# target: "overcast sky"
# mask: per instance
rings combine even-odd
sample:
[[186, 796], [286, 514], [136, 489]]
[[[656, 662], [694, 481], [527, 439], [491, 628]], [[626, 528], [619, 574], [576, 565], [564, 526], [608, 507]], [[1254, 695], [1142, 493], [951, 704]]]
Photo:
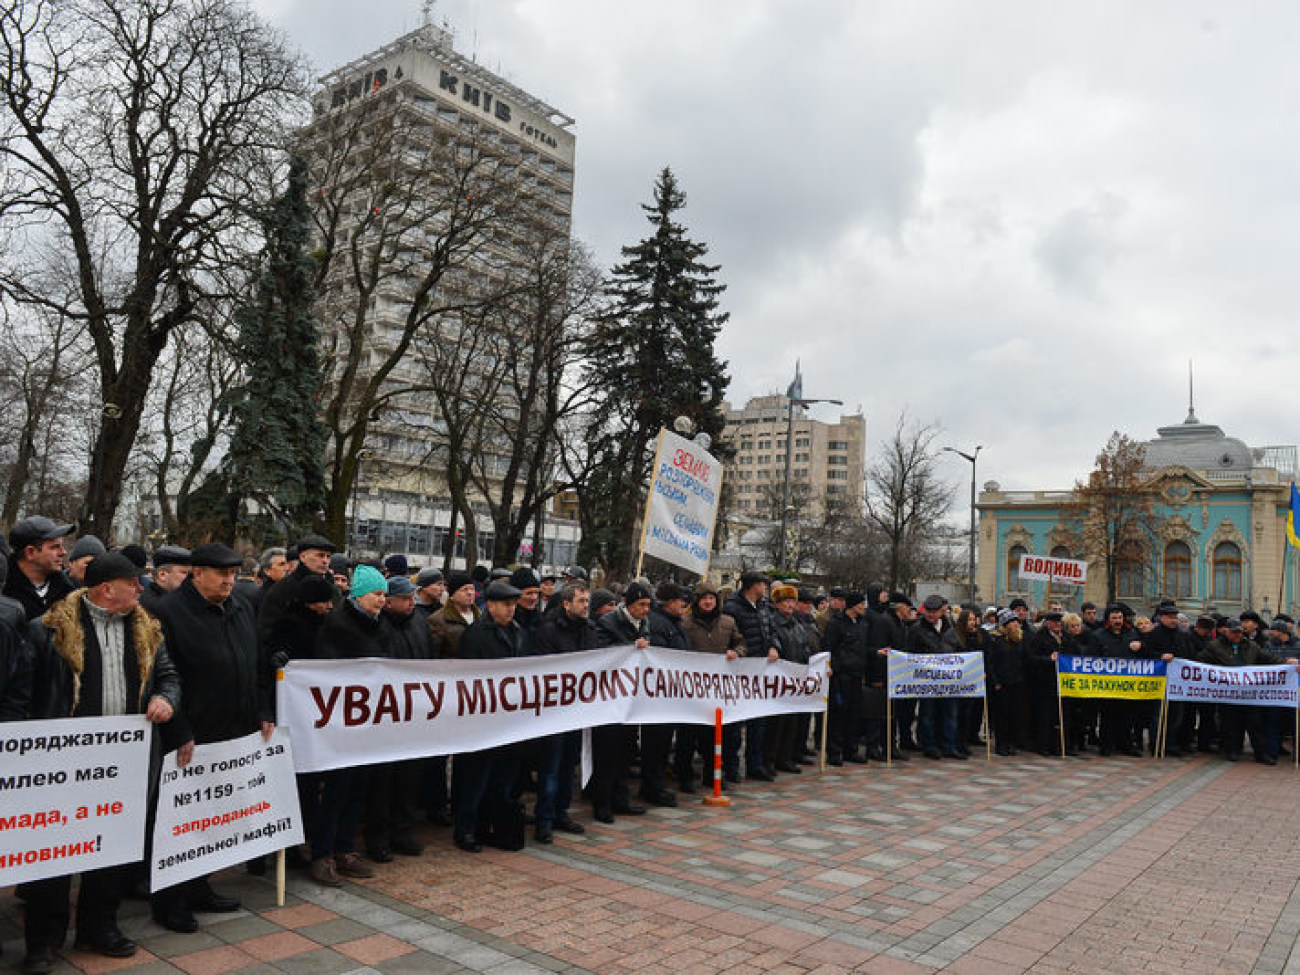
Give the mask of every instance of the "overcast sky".
[[[719, 342], [732, 374], [731, 401], [786, 388], [800, 357], [807, 396], [837, 398], [867, 414], [870, 447], [891, 432], [901, 410], [945, 429], [943, 442], [966, 450], [983, 443], [978, 476], [1015, 489], [1067, 487], [1086, 473], [1112, 429], [1146, 440], [1187, 414], [1187, 358], [1196, 359], [1196, 413], [1253, 446], [1297, 442], [1294, 396], [1300, 373], [1300, 336], [1292, 325], [1300, 276], [1300, 59], [1294, 57], [1300, 7], [1290, 3], [1094, 2], [1087, 3], [821, 0], [440, 0], [433, 16], [456, 31], [458, 49], [576, 119], [575, 231], [607, 266], [648, 229], [638, 205], [649, 200], [654, 174], [669, 164], [689, 195], [683, 221], [720, 266], [731, 320]], [[322, 72], [361, 56], [422, 22], [418, 0], [255, 0], [254, 6], [288, 34]], [[950, 457], [944, 471], [965, 485], [970, 466]]]

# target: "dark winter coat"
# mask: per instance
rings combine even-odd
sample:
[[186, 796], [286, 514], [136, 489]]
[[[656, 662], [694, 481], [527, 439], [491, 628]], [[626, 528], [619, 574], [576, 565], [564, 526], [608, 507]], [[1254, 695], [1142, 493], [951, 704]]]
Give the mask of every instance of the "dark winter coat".
[[696, 605], [683, 619], [683, 625], [690, 640], [692, 649], [698, 652], [725, 654], [729, 649], [741, 656], [745, 656], [747, 647], [734, 619], [717, 608], [711, 614], [702, 614]]
[[1237, 644], [1233, 644], [1224, 636], [1209, 642], [1204, 653], [1203, 662], [1226, 667], [1279, 664], [1285, 661], [1253, 641], [1243, 637]]
[[31, 656], [26, 637], [7, 620], [0, 619], [0, 722], [26, 719], [29, 714], [32, 687]]
[[1135, 629], [1126, 626], [1116, 633], [1105, 627], [1092, 631], [1093, 652], [1098, 656], [1104, 657], [1129, 659], [1136, 656], [1131, 647], [1132, 642], [1139, 641], [1139, 635]]
[[1168, 627], [1158, 622], [1151, 631], [1141, 638], [1142, 647], [1138, 652], [1139, 656], [1149, 658], [1159, 658], [1167, 653], [1176, 658], [1192, 660], [1197, 657], [1197, 648], [1189, 633], [1177, 627]]
[[275, 623], [264, 646], [268, 669], [273, 672], [281, 668], [290, 661], [315, 659], [317, 651], [316, 643], [317, 635], [325, 617], [315, 612], [300, 602], [295, 602]]
[[807, 664], [810, 658], [810, 650], [808, 630], [802, 621], [794, 614], [787, 616], [778, 611], [774, 616], [774, 630], [781, 659], [800, 664]]
[[1012, 642], [1005, 631], [1000, 627], [992, 633], [985, 653], [986, 665], [986, 676], [989, 684], [997, 687], [1021, 685], [1025, 680], [1025, 636], [1021, 634], [1022, 639]]
[[691, 640], [684, 627], [682, 618], [670, 616], [658, 606], [653, 606], [647, 619], [648, 635], [651, 645], [655, 646], [688, 651], [692, 649]]
[[908, 641], [907, 652], [913, 654], [936, 654], [948, 652], [943, 647], [944, 634], [953, 628], [949, 618], [945, 615], [940, 618], [940, 624], [938, 629], [921, 616], [911, 626], [908, 631]]
[[1025, 650], [1026, 672], [1031, 679], [1041, 682], [1055, 682], [1056, 663], [1051, 658], [1052, 653], [1070, 653], [1069, 648], [1065, 641], [1065, 635], [1062, 630], [1060, 643], [1053, 637], [1046, 624], [1025, 639]]
[[596, 626], [597, 632], [597, 646], [604, 647], [632, 644], [642, 637], [649, 638], [647, 620], [634, 621], [626, 613], [625, 608], [621, 607], [606, 613], [598, 619]]
[[823, 647], [830, 655], [830, 667], [835, 677], [852, 677], [865, 678], [867, 671], [867, 643], [868, 629], [864, 616], [855, 620], [844, 611], [838, 611], [832, 615], [824, 633]]
[[49, 579], [49, 584], [44, 596], [40, 595], [29, 579], [25, 576], [19, 567], [16, 556], [10, 555], [8, 565], [8, 571], [2, 594], [17, 601], [22, 605], [28, 621], [39, 619], [56, 603], [77, 588], [64, 573], [56, 572]]
[[382, 614], [382, 618], [391, 631], [390, 655], [393, 659], [408, 660], [425, 660], [434, 658], [434, 649], [432, 637], [426, 622], [418, 613], [397, 614], [385, 610]]
[[515, 658], [529, 655], [530, 643], [527, 632], [514, 620], [503, 627], [498, 625], [486, 611], [474, 624], [468, 627], [460, 641], [458, 655], [461, 659], [484, 660]]
[[[256, 616], [259, 633], [264, 641], [268, 639], [277, 620], [288, 611], [289, 606], [297, 600], [297, 589], [303, 580], [315, 574], [303, 563], [298, 564], [294, 571], [264, 591]], [[342, 600], [342, 593], [335, 600], [336, 607]]]
[[170, 593], [150, 578], [143, 586], [139, 599], [140, 605], [147, 611], [155, 616], [158, 603]]
[[173, 721], [176, 733], [202, 744], [242, 737], [260, 729], [261, 721], [272, 721], [273, 713], [270, 698], [270, 680], [258, 638], [257, 623], [247, 602], [231, 594], [221, 605], [210, 603], [195, 587], [191, 578], [157, 604], [157, 612], [168, 651], [180, 675], [184, 697], [178, 716]]
[[326, 660], [389, 657], [392, 633], [382, 616], [372, 617], [349, 598], [336, 605], [326, 617], [318, 632], [316, 654], [317, 658]]
[[776, 646], [772, 623], [772, 610], [766, 599], [760, 601], [758, 605], [751, 604], [739, 591], [728, 596], [722, 611], [733, 618], [745, 641], [747, 651], [746, 655], [751, 657], [766, 658], [768, 650]]
[[548, 613], [542, 624], [532, 635], [532, 651], [534, 655], [550, 655], [579, 652], [595, 649], [597, 645], [596, 627], [591, 620], [585, 617], [576, 619], [571, 618], [562, 611], [558, 613]]

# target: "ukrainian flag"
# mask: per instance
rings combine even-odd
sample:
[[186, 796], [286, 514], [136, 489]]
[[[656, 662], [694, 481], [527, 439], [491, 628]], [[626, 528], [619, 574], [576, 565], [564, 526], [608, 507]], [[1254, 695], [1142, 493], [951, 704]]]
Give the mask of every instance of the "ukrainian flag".
[[1293, 480], [1291, 484], [1291, 502], [1286, 521], [1286, 532], [1288, 540], [1293, 547], [1300, 548], [1300, 535], [1298, 531], [1300, 527], [1300, 491]]

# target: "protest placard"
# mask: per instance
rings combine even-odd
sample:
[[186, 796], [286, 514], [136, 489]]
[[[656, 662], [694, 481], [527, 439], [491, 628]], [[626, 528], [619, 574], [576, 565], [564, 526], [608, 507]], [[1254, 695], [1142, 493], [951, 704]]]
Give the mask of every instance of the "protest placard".
[[891, 651], [888, 656], [888, 693], [891, 698], [964, 698], [985, 696], [985, 674], [983, 654], [979, 652], [951, 654], [923, 655]]
[[1042, 580], [1051, 583], [1076, 585], [1081, 586], [1086, 583], [1087, 569], [1087, 562], [1062, 558], [1025, 554], [1020, 559], [1019, 574], [1022, 579]]
[[408, 661], [381, 659], [291, 662], [277, 684], [279, 720], [291, 730], [296, 769], [305, 771], [472, 751], [605, 724], [713, 724], [716, 709], [722, 708], [726, 723], [783, 713], [822, 711], [826, 705], [827, 655], [818, 653], [808, 665], [687, 652], [663, 648], [622, 646], [571, 654], [499, 660]]
[[1160, 659], [1094, 657], [1060, 654], [1057, 661], [1059, 692], [1062, 697], [1113, 698], [1136, 700], [1159, 700], [1164, 697], [1166, 670], [1166, 663]]
[[268, 742], [259, 732], [234, 740], [195, 746], [192, 762], [183, 769], [178, 768], [175, 751], [164, 757], [152, 848], [151, 889], [155, 891], [303, 842], [304, 834], [288, 731], [278, 726]]
[[706, 574], [709, 564], [722, 480], [722, 464], [699, 445], [661, 428], [649, 487], [644, 519], [641, 551], [701, 575]]
[[1187, 701], [1221, 704], [1238, 704], [1290, 708], [1295, 708], [1300, 700], [1296, 666], [1287, 664], [1258, 666], [1229, 667], [1176, 659], [1168, 664], [1168, 700], [1173, 701]]
[[140, 860], [143, 851], [151, 732], [143, 715], [101, 718], [80, 718], [0, 723], [0, 795], [0, 887]]

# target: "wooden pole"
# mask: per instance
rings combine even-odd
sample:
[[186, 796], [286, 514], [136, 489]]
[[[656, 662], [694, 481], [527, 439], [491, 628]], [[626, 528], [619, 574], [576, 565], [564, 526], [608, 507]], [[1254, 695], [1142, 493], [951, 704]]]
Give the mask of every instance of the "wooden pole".
[[820, 740], [820, 772], [825, 773], [828, 765], [827, 758], [828, 731], [829, 719], [829, 686], [825, 702], [826, 706], [823, 711], [822, 716]]
[[989, 712], [987, 692], [987, 684], [986, 689], [983, 699], [983, 727], [986, 746], [986, 761], [991, 761], [992, 752], [991, 749], [991, 728], [989, 720]]
[[[1055, 689], [1058, 702], [1058, 720], [1060, 735], [1060, 748], [1062, 760], [1066, 757], [1065, 725], [1063, 715], [1063, 699], [1060, 685], [1059, 652], [1054, 663], [1056, 670], [1056, 685]], [[1050, 598], [1050, 581], [1049, 583], [1049, 600]]]
[[[886, 684], [887, 713], [886, 720], [888, 740], [886, 751], [886, 763], [887, 769], [892, 767], [893, 737], [894, 738], [892, 708], [892, 694], [890, 694], [889, 683], [887, 677]], [[1297, 752], [1300, 753], [1300, 748], [1296, 748]], [[1298, 709], [1298, 715], [1300, 715], [1300, 709]]]
[[657, 438], [655, 454], [652, 464], [651, 479], [643, 512], [641, 532], [638, 547], [638, 554], [634, 576], [634, 579], [640, 579], [642, 571], [646, 536], [647, 536], [650, 510], [653, 498], [653, 489], [663, 449], [664, 431], [662, 427]]
[[1161, 758], [1165, 757], [1165, 749], [1167, 730], [1168, 703], [1167, 696], [1161, 700], [1159, 715], [1157, 733], [1157, 739], [1153, 746], [1155, 756]]

